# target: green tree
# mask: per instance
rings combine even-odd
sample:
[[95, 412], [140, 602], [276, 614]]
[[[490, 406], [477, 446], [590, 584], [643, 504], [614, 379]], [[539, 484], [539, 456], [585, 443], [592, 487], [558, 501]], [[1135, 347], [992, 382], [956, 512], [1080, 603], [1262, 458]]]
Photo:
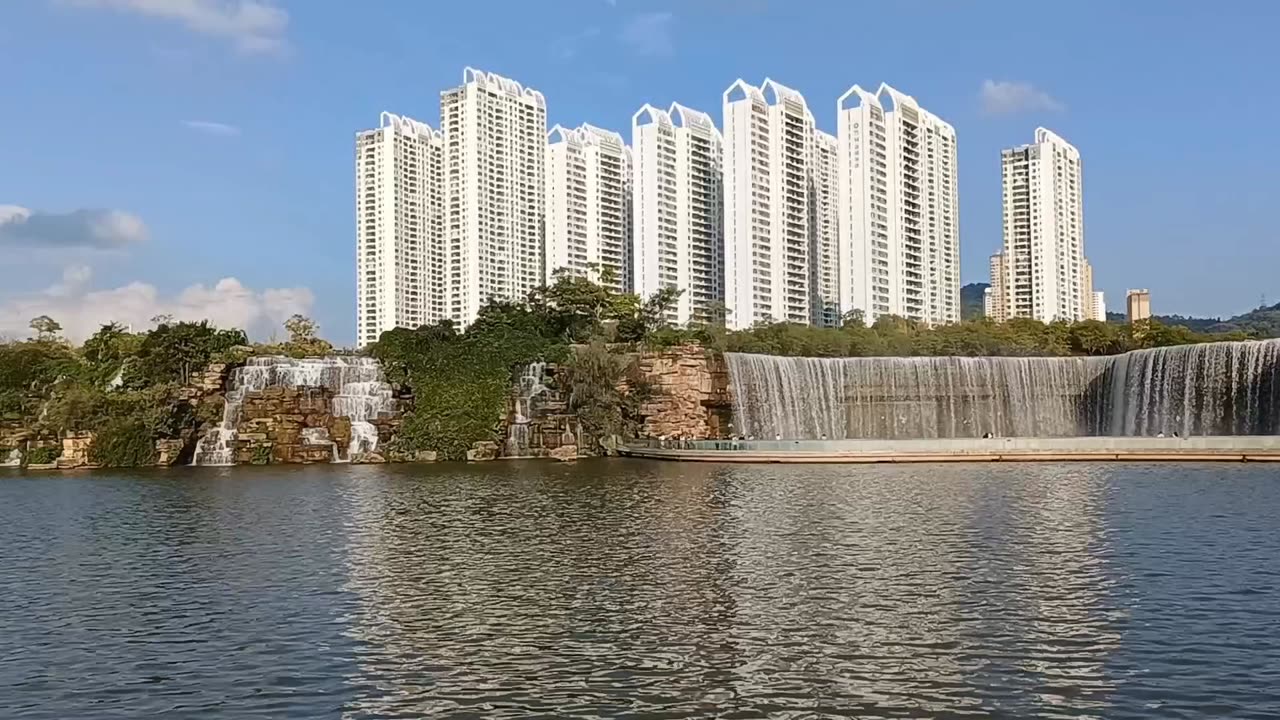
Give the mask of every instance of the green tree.
[[127, 388], [139, 389], [170, 382], [185, 384], [189, 382], [192, 373], [202, 369], [211, 362], [214, 356], [247, 343], [247, 338], [242, 330], [221, 330], [202, 321], [160, 325], [148, 334], [139, 346], [135, 358], [126, 365], [123, 381]]
[[62, 326], [48, 315], [41, 315], [31, 320], [29, 326], [36, 334], [36, 339], [45, 342], [52, 341], [58, 338], [62, 330]]

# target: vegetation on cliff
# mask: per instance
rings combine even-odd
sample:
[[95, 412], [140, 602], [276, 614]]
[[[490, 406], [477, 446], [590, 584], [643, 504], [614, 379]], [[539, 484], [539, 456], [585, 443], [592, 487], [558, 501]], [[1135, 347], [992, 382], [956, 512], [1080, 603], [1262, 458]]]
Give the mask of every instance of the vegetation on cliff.
[[175, 322], [169, 317], [157, 317], [155, 329], [135, 333], [116, 323], [105, 325], [78, 347], [63, 339], [57, 320], [42, 315], [32, 321], [33, 339], [0, 344], [0, 429], [21, 430], [29, 437], [55, 439], [69, 433], [92, 432], [95, 439], [89, 451], [90, 460], [101, 465], [124, 467], [151, 464], [155, 457], [155, 439], [189, 438], [201, 422], [181, 391], [194, 374], [215, 361], [237, 361], [254, 352], [279, 352], [299, 356], [332, 347], [315, 336], [315, 325], [301, 316], [289, 319], [290, 341], [281, 345], [250, 347], [243, 330], [219, 329], [206, 322]]
[[475, 442], [500, 441], [499, 430], [511, 389], [512, 369], [536, 361], [563, 362], [578, 391], [576, 407], [585, 421], [604, 430], [620, 427], [618, 400], [602, 390], [607, 378], [619, 377], [627, 365], [605, 350], [606, 359], [595, 350], [579, 357], [570, 348], [594, 342], [602, 347], [605, 340], [639, 343], [653, 339], [675, 342], [676, 336], [664, 320], [678, 294], [664, 291], [643, 302], [634, 295], [617, 293], [583, 278], [563, 276], [522, 303], [492, 303], [482, 309], [476, 321], [462, 333], [449, 321], [412, 330], [397, 329], [386, 332], [368, 352], [382, 363], [389, 382], [412, 389], [414, 407], [405, 416], [397, 442], [403, 451], [431, 450], [448, 459], [462, 459]]
[[1001, 324], [982, 319], [935, 327], [928, 327], [900, 318], [885, 315], [868, 327], [857, 313], [852, 313], [840, 328], [820, 328], [782, 323], [757, 326], [748, 330], [724, 333], [720, 350], [792, 356], [838, 357], [903, 356], [1036, 356], [1111, 355], [1138, 349], [1206, 342], [1250, 339], [1248, 334], [1239, 332], [1220, 334], [1198, 333], [1183, 327], [1165, 325], [1156, 321], [1146, 321], [1130, 325], [1115, 325], [1096, 321], [1043, 323], [1028, 319], [1017, 319]]
[[[896, 317], [882, 317], [869, 327], [858, 313], [850, 313], [839, 328], [817, 328], [784, 323], [764, 324], [742, 331], [726, 331], [722, 323], [679, 329], [667, 323], [679, 293], [665, 290], [648, 299], [614, 291], [583, 278], [563, 276], [519, 303], [491, 303], [464, 332], [449, 323], [388, 331], [368, 352], [382, 362], [388, 380], [414, 398], [393, 449], [437, 451], [442, 458], [459, 459], [478, 441], [498, 441], [514, 369], [537, 360], [561, 363], [559, 379], [586, 436], [601, 438], [632, 434], [644, 383], [632, 373], [634, 351], [693, 343], [711, 350], [828, 357], [950, 355], [1042, 356], [1114, 354], [1136, 349], [1252, 337], [1251, 332], [1206, 333], [1153, 320], [1128, 326], [1093, 322], [1046, 324], [1024, 319], [998, 324], [979, 318], [933, 329]], [[57, 321], [44, 316], [31, 321], [34, 339], [0, 344], [0, 430], [23, 428], [29, 436], [50, 439], [72, 432], [93, 431], [92, 461], [113, 467], [152, 463], [156, 438], [190, 439], [201, 424], [218, 420], [203, 408], [198, 415], [184, 397], [183, 386], [211, 362], [239, 362], [252, 353], [315, 356], [333, 352], [312, 321], [297, 315], [284, 324], [290, 338], [283, 343], [250, 347], [243, 331], [158, 317], [155, 329], [137, 334], [115, 324], [105, 325], [78, 348], [62, 339]]]

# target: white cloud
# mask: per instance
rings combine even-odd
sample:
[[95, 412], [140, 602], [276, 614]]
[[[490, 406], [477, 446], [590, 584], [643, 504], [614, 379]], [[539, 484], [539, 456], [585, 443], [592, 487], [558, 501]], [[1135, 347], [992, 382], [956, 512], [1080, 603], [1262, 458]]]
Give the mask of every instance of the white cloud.
[[53, 213], [34, 211], [17, 205], [0, 205], [0, 247], [16, 247], [42, 249], [84, 248], [106, 250], [118, 249], [145, 241], [148, 235], [147, 227], [138, 216], [118, 210], [82, 209], [64, 213]]
[[1005, 81], [996, 81], [988, 79], [983, 82], [980, 94], [983, 111], [989, 114], [1009, 114], [1042, 111], [1060, 111], [1065, 109], [1064, 105], [1045, 92], [1028, 83]]
[[236, 126], [218, 122], [197, 120], [187, 120], [182, 123], [189, 129], [207, 134], [219, 136], [237, 136], [241, 134], [240, 128]]
[[151, 327], [151, 318], [161, 315], [171, 315], [178, 321], [208, 321], [222, 328], [244, 328], [252, 336], [263, 338], [278, 330], [285, 319], [295, 313], [309, 314], [315, 298], [308, 288], [276, 288], [254, 291], [234, 278], [224, 278], [211, 287], [200, 284], [190, 286], [176, 295], [163, 296], [154, 285], [136, 281], [114, 289], [92, 290], [88, 288], [91, 272], [87, 266], [72, 266], [65, 270], [61, 281], [39, 292], [0, 298], [0, 336], [23, 337], [29, 335], [28, 324], [32, 318], [46, 314], [60, 323], [67, 339], [80, 342], [108, 322], [119, 322], [139, 330]]
[[673, 55], [675, 50], [672, 28], [674, 16], [671, 12], [651, 12], [635, 16], [626, 23], [620, 32], [619, 40], [639, 56], [664, 57]]
[[288, 13], [268, 0], [60, 0], [65, 4], [78, 7], [107, 9], [179, 24], [192, 32], [228, 40], [244, 53], [269, 53], [283, 51], [286, 46], [285, 35], [289, 20]]

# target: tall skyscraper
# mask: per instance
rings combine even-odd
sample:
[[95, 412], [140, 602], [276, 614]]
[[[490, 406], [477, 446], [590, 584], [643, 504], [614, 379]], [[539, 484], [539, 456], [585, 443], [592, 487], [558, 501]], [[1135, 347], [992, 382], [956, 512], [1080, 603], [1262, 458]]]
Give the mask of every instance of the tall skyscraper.
[[861, 310], [868, 323], [887, 313], [935, 325], [960, 321], [959, 264], [958, 172], [956, 136], [952, 126], [919, 107], [914, 99], [883, 83], [874, 95], [855, 85], [837, 100], [839, 156], [840, 311]]
[[812, 322], [816, 326], [835, 327], [840, 325], [841, 316], [839, 306], [839, 192], [839, 158], [837, 137], [815, 129], [811, 167], [810, 194], [811, 215], [810, 224], [810, 271]]
[[1003, 205], [1003, 235], [1001, 296], [996, 300], [1004, 308], [1004, 318], [1027, 317], [1046, 322], [1057, 320], [1077, 321], [1085, 318], [1092, 301], [1092, 287], [1085, 284], [1087, 269], [1084, 252], [1083, 227], [1082, 165], [1078, 150], [1048, 129], [1037, 127], [1034, 143], [1002, 151]]
[[618, 292], [629, 291], [631, 283], [631, 152], [619, 134], [586, 124], [571, 130], [557, 125], [549, 132], [546, 153], [546, 281], [549, 285], [557, 272], [565, 272], [602, 282]]
[[446, 236], [448, 256], [448, 316], [461, 325], [468, 325], [489, 300], [521, 300], [544, 282], [543, 226], [545, 209], [546, 109], [544, 95], [513, 80], [466, 67], [461, 86], [441, 93], [441, 123], [445, 141]]
[[644, 299], [666, 287], [683, 290], [669, 320], [681, 325], [691, 322], [710, 322], [718, 304], [724, 301], [722, 173], [722, 137], [709, 115], [674, 103], [668, 112], [646, 104], [632, 118], [633, 193], [633, 290]]
[[424, 123], [383, 111], [378, 128], [357, 133], [355, 145], [357, 298], [356, 339], [359, 348], [377, 341], [382, 332], [397, 327], [416, 327], [437, 322], [447, 316], [444, 231], [443, 140], [441, 134]]
[[760, 321], [782, 321], [806, 324], [812, 322], [810, 270], [811, 221], [810, 188], [815, 122], [801, 94], [768, 78], [758, 89], [739, 79], [723, 93], [725, 151], [724, 166], [725, 298], [728, 327], [745, 329]]

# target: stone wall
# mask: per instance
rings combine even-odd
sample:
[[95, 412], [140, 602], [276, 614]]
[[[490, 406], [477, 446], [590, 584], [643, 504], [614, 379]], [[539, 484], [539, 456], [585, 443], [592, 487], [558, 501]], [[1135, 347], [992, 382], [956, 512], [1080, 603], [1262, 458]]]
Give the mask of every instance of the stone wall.
[[728, 372], [722, 356], [698, 346], [683, 346], [660, 351], [643, 353], [637, 360], [638, 378], [648, 386], [649, 397], [639, 409], [643, 421], [639, 435], [644, 438], [716, 439], [728, 436], [732, 403], [729, 394]]
[[[731, 408], [727, 369], [721, 356], [697, 346], [682, 346], [634, 355], [634, 367], [619, 389], [625, 394], [643, 392], [645, 399], [639, 409], [639, 437], [654, 438], [714, 439], [728, 436]], [[558, 379], [561, 369], [548, 364], [543, 371], [543, 387], [529, 398], [527, 388], [521, 388], [522, 368], [516, 371], [501, 430], [503, 444], [477, 443], [468, 457], [473, 460], [492, 459], [496, 457], [552, 457], [563, 459], [604, 452], [593, 443], [582, 440], [577, 416], [568, 407], [568, 398]]]
[[[568, 396], [557, 380], [560, 370], [556, 365], [547, 364], [544, 369], [544, 387], [532, 397], [525, 399], [518, 378], [513, 382], [500, 435], [507, 440], [495, 449], [498, 455], [504, 457], [549, 457], [567, 452], [570, 447], [576, 456], [579, 431], [577, 416], [568, 410]], [[477, 446], [472, 454], [474, 459], [485, 457], [489, 448]]]
[[[242, 406], [236, 444], [236, 462], [242, 464], [288, 463], [327, 463], [336, 460], [348, 460], [380, 462], [385, 459], [380, 455], [358, 458], [347, 457], [352, 434], [351, 420], [330, 414], [333, 393], [323, 388], [296, 388], [272, 387], [259, 392], [247, 393]], [[399, 417], [384, 417], [371, 421], [378, 430], [380, 448], [393, 439], [401, 422]], [[316, 442], [308, 442], [308, 435]]]

